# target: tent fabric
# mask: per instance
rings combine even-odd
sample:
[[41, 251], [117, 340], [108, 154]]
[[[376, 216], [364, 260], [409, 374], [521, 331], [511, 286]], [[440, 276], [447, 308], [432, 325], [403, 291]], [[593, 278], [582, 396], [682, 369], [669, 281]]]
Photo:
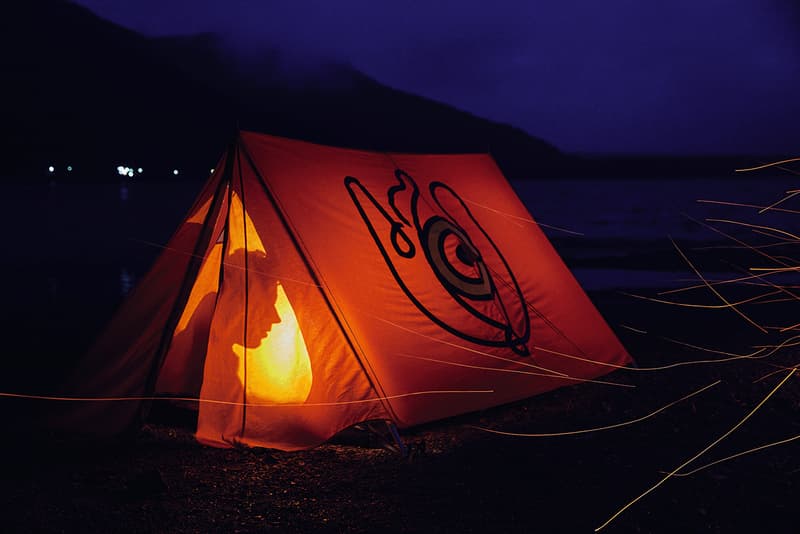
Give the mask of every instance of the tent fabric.
[[[330, 147], [243, 131], [159, 260], [92, 350], [87, 390], [96, 394], [133, 395], [163, 394], [199, 397], [197, 439], [212, 446], [250, 445], [292, 450], [318, 445], [342, 429], [365, 420], [382, 419], [407, 427], [520, 399], [600, 376], [632, 360], [557, 254], [488, 154], [418, 155], [379, 153]], [[96, 406], [91, 416], [115, 420], [114, 429], [131, 423], [141, 407], [122, 404]]]

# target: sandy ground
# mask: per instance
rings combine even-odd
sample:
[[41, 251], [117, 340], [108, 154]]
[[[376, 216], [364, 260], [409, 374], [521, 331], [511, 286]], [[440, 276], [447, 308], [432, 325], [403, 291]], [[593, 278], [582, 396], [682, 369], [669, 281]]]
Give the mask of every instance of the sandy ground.
[[[407, 459], [382, 447], [379, 439], [357, 431], [309, 451], [290, 453], [253, 449], [215, 449], [198, 445], [191, 436], [191, 423], [163, 409], [131, 440], [87, 446], [26, 439], [10, 425], [3, 438], [1, 486], [3, 531], [10, 532], [379, 532], [593, 532], [617, 511], [737, 424], [787, 375], [776, 366], [797, 364], [796, 352], [784, 349], [765, 359], [678, 367], [655, 371], [617, 371], [611, 377], [637, 386], [631, 390], [592, 384], [571, 386], [521, 402], [412, 429], [402, 434], [412, 453]], [[609, 532], [798, 532], [795, 502], [800, 486], [799, 440], [719, 464], [688, 477], [672, 478], [630, 507], [605, 529]], [[753, 344], [776, 342], [776, 335], [757, 332], [729, 310], [710, 311], [677, 309], [612, 293], [591, 295], [642, 368], [680, 361], [722, 357], [674, 342], [683, 341], [745, 354]], [[691, 465], [695, 467], [747, 449], [800, 434], [800, 382], [793, 376], [738, 430]], [[643, 421], [606, 430], [559, 437], [509, 437], [488, 433], [475, 427], [518, 432], [560, 432], [601, 427], [636, 420], [719, 379], [720, 383]], [[782, 319], [780, 306], [765, 310], [765, 321]]]

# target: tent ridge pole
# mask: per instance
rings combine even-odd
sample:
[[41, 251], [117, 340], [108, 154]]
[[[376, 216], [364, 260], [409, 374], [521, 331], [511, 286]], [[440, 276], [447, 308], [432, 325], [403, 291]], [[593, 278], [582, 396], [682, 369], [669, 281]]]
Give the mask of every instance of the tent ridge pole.
[[235, 155], [236, 155], [236, 164], [238, 168], [238, 174], [240, 191], [239, 194], [242, 207], [242, 215], [244, 250], [244, 301], [243, 342], [243, 367], [242, 390], [242, 418], [240, 436], [243, 440], [245, 434], [247, 411], [247, 393], [248, 371], [247, 363], [248, 359], [248, 326], [249, 304], [249, 274], [247, 228], [247, 211], [242, 173], [240, 143], [237, 143]]

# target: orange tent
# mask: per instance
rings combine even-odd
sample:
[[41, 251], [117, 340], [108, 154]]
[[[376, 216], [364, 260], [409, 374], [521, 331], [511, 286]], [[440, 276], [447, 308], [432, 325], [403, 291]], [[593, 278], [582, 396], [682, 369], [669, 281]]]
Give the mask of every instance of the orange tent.
[[379, 153], [328, 147], [244, 131], [224, 157], [166, 248], [90, 352], [79, 374], [83, 396], [126, 398], [127, 402], [85, 402], [78, 410], [82, 427], [101, 433], [120, 432], [138, 422], [145, 398], [155, 395], [199, 398], [197, 437], [202, 443], [223, 447], [241, 444], [291, 450], [316, 446], [344, 428], [368, 420], [387, 420], [402, 428], [511, 401], [597, 377], [632, 361], [488, 155], [415, 155]]

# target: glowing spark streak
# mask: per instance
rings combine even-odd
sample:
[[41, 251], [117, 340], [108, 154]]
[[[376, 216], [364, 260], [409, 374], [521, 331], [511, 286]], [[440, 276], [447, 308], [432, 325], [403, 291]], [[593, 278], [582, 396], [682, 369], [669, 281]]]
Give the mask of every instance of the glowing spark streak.
[[793, 257], [785, 255], [784, 255], [775, 256], [775, 257], [789, 262], [792, 262], [797, 263], [797, 260]]
[[[800, 301], [800, 297], [791, 291], [789, 290], [795, 287], [777, 285], [760, 275], [753, 275], [754, 278], [761, 281], [766, 285], [777, 289], [781, 293], [786, 294], [789, 298], [767, 300], [765, 299], [755, 303], [756, 304], [760, 304], [784, 302]], [[764, 276], [772, 274], [777, 274], [777, 272], [773, 270], [768, 270]], [[750, 268], [751, 271], [762, 271], [762, 268]], [[779, 272], [785, 272], [782, 268]], [[768, 295], [763, 295], [761, 296], [765, 297]]]
[[[724, 205], [738, 207], [756, 208], [762, 210], [766, 208], [765, 206], [750, 204], [730, 202], [710, 200], [701, 199], [696, 202], [701, 203]], [[772, 211], [796, 214], [800, 214], [800, 211], [782, 208], [776, 208], [772, 207], [771, 210]]]
[[741, 316], [744, 319], [758, 329], [763, 333], [767, 333], [765, 329], [756, 323], [737, 308], [729, 303], [713, 286], [708, 283], [702, 275], [678, 246], [676, 242], [671, 237], [670, 239], [673, 245], [684, 260], [695, 273], [708, 287], [716, 296], [725, 303], [730, 305], [731, 309]]
[[787, 272], [791, 272], [800, 271], [800, 266], [788, 266], [783, 268], [773, 267], [751, 267], [750, 270], [755, 271], [761, 272], [765, 271], [769, 274], [777, 274]]
[[[533, 347], [538, 350], [567, 358], [612, 368], [636, 372], [657, 371], [665, 370], [678, 367], [693, 365], [723, 363], [736, 360], [745, 359], [761, 359], [767, 356], [737, 355], [730, 358], [710, 360], [697, 360], [678, 362], [661, 366], [647, 367], [627, 367], [622, 365], [599, 361], [548, 349], [541, 347]], [[726, 354], [721, 352], [710, 349], [705, 349], [685, 344], [690, 347], [708, 351], [708, 352]], [[763, 349], [753, 354], [757, 354], [765, 349]]]
[[800, 158], [793, 158], [774, 162], [765, 164], [758, 166], [748, 168], [736, 169], [735, 172], [748, 172], [785, 164], [786, 163], [791, 163], [795, 162], [800, 161]]
[[736, 247], [732, 245], [718, 245], [703, 247], [693, 247], [692, 250], [731, 250], [752, 249], [756, 250], [766, 248], [784, 247], [787, 245], [797, 245], [798, 241], [792, 241], [789, 240], [785, 241], [780, 241], [773, 243], [768, 243], [764, 245], [752, 245], [748, 247]]
[[715, 363], [732, 361], [742, 359], [762, 359], [766, 357], [765, 355], [757, 355], [767, 349], [761, 348], [749, 354], [738, 354], [700, 346], [667, 337], [660, 337], [664, 340], [676, 344], [700, 351], [729, 356], [730, 358], [714, 360], [706, 360], [706, 362], [711, 362]]
[[800, 190], [795, 190], [791, 191], [787, 191], [787, 195], [777, 201], [771, 205], [766, 207], [759, 211], [759, 214], [762, 214], [767, 211], [774, 208], [780, 204], [786, 201], [799, 194], [800, 194]]
[[794, 298], [788, 298], [788, 297], [776, 299], [764, 300], [753, 303], [756, 305], [760, 305], [780, 303], [789, 302], [794, 302], [798, 300], [798, 297], [795, 296]]
[[793, 336], [788, 338], [777, 345], [770, 345], [760, 346], [754, 347], [764, 350], [769, 349], [773, 349], [772, 354], [783, 348], [792, 347], [800, 345], [800, 336]]
[[[524, 298], [525, 306], [544, 322], [550, 329], [572, 346], [583, 355], [583, 352], [580, 347], [554, 324], [550, 319], [535, 306], [528, 301], [529, 300]], [[493, 269], [489, 268], [496, 280], [498, 280], [512, 292], [517, 290], [505, 277], [500, 275]]]
[[777, 228], [767, 226], [759, 225], [732, 220], [724, 219], [709, 218], [705, 221], [712, 222], [725, 223], [740, 226], [773, 232], [777, 234], [786, 236], [795, 241], [800, 241], [800, 236], [785, 231]]
[[[712, 281], [706, 280], [709, 283], [715, 286], [745, 282], [756, 279], [760, 279], [759, 275], [749, 275], [747, 276], [738, 278], [723, 280]], [[697, 289], [706, 288], [707, 284], [697, 284], [691, 286], [663, 291], [656, 293], [659, 295], [664, 295], [678, 293]], [[778, 274], [774, 272], [770, 272], [763, 276], [769, 275]]]
[[221, 405], [256, 407], [309, 407], [342, 406], [386, 401], [400, 398], [427, 395], [462, 394], [481, 394], [494, 393], [494, 389], [477, 389], [475, 390], [438, 390], [422, 391], [371, 398], [347, 401], [308, 403], [286, 403], [282, 404], [272, 403], [247, 403], [190, 397], [154, 396], [106, 397], [81, 397], [32, 395], [0, 392], [0, 397], [36, 400], [86, 402], [152, 401], [165, 400], [196, 402]]
[[788, 245], [796, 245], [797, 241], [788, 240], [760, 245], [744, 246], [722, 245], [705, 246], [697, 247], [692, 247], [692, 250], [698, 251], [703, 250], [731, 250], [752, 249], [756, 250], [761, 249], [780, 247]]
[[613, 515], [605, 522], [594, 530], [599, 532], [629, 508], [650, 493], [659, 487], [670, 478], [700, 457], [722, 441], [744, 424], [748, 419], [760, 409], [767, 400], [773, 396], [796, 371], [794, 368], [764, 399], [734, 426], [702, 450], [673, 470], [665, 475], [661, 480], [624, 506]]
[[[769, 286], [775, 288], [778, 292], [786, 294], [792, 300], [800, 300], [800, 298], [792, 292], [785, 286], [781, 286], [774, 283], [766, 279], [759, 275], [753, 275], [754, 278], [758, 280], [763, 282]], [[742, 268], [732, 265], [734, 269], [745, 272]], [[762, 304], [766, 302], [771, 302], [766, 300], [762, 300], [761, 302], [757, 302], [756, 304]], [[750, 271], [757, 270], [761, 270], [758, 268], [751, 268]], [[769, 294], [765, 294], [761, 296], [764, 297], [770, 296]], [[773, 299], [773, 302], [778, 301], [778, 300]]]
[[[768, 287], [771, 285], [767, 283], [762, 284], [754, 282], [746, 282], [741, 285], [750, 285], [760, 287]], [[800, 289], [800, 285], [781, 285], [777, 286], [785, 289]], [[766, 276], [772, 274], [780, 274], [778, 273], [769, 273], [769, 272], [764, 275]]]
[[585, 382], [629, 388], [635, 388], [635, 385], [600, 380], [596, 380], [549, 374], [513, 369], [507, 369], [474, 365], [431, 358], [401, 353], [396, 354], [402, 357], [460, 367], [481, 370], [518, 374], [579, 382]]
[[789, 267], [787, 264], [768, 254], [760, 250], [756, 249], [750, 245], [722, 231], [715, 227], [705, 223], [685, 214], [684, 215], [685, 217], [699, 225], [703, 226], [751, 250], [773, 262]]
[[584, 237], [585, 233], [574, 231], [540, 222], [535, 223], [541, 227], [547, 228], [569, 234]]
[[676, 473], [672, 476], [679, 477], [685, 477], [690, 476], [698, 472], [724, 462], [749, 454], [772, 447], [788, 443], [800, 439], [800, 434], [796, 435], [796, 436], [749, 449], [704, 465], [693, 470], [683, 473]]
[[407, 328], [400, 325], [374, 315], [371, 316], [375, 319], [407, 332], [436, 342], [494, 359], [521, 365], [549, 373], [564, 377], [569, 377], [564, 373], [550, 369], [519, 361], [494, 355], [468, 347], [456, 344], [421, 333]]
[[681, 402], [699, 394], [719, 384], [722, 381], [718, 380], [715, 382], [705, 386], [646, 415], [632, 420], [600, 427], [563, 432], [549, 433], [522, 433], [501, 431], [479, 426], [468, 425], [467, 427], [494, 434], [515, 437], [558, 437], [584, 434], [614, 429], [639, 423], [653, 417], [658, 414]]
[[[574, 347], [579, 352], [583, 354], [582, 349], [570, 338], [566, 335], [543, 313], [535, 306], [526, 299], [524, 301], [527, 308], [533, 312], [538, 317], [555, 333]], [[490, 269], [493, 275], [507, 287], [514, 292], [515, 288], [506, 280], [492, 269]]]
[[578, 236], [584, 236], [584, 233], [570, 230], [563, 228], [538, 222], [530, 218], [519, 217], [481, 204], [470, 200], [465, 200], [465, 202], [509, 218], [551, 229]]
[[768, 297], [776, 295], [783, 291], [776, 290], [732, 303], [724, 301], [726, 304], [715, 305], [707, 304], [695, 304], [672, 301], [650, 297], [624, 292], [620, 292], [621, 294], [639, 299], [663, 304], [667, 304], [682, 307], [708, 309], [716, 309], [735, 308], [735, 306], [746, 304]]
[[636, 333], [643, 334], [648, 334], [648, 332], [643, 330], [638, 329], [628, 325], [622, 324], [619, 325], [619, 326], [626, 329], [630, 330]]
[[[778, 240], [783, 238], [781, 237], [772, 233], [756, 229], [751, 230], [754, 234], [761, 235], [774, 239]], [[788, 244], [795, 245], [799, 243], [796, 241], [789, 241]], [[772, 244], [779, 243], [777, 242], [776, 242]], [[782, 243], [786, 243], [785, 241]], [[750, 248], [752, 247], [747, 247]]]
[[[795, 286], [779, 286], [757, 275], [754, 276], [754, 277], [765, 282], [764, 286], [769, 286], [777, 288], [781, 293], [785, 293], [789, 298], [772, 299], [768, 300], [764, 299], [753, 303], [756, 305], [772, 304], [786, 302], [795, 302], [800, 301], [800, 297], [789, 290], [798, 288]], [[780, 333], [797, 328], [800, 324], [800, 323], [786, 327], [767, 327], [767, 329], [778, 329]], [[768, 295], [762, 295], [762, 297], [766, 297]], [[766, 273], [770, 275], [775, 273]], [[757, 270], [756, 268], [752, 268], [753, 270]]]
[[753, 381], [753, 385], [770, 377], [785, 371], [787, 371], [798, 368], [794, 366], [789, 367], [785, 366], [777, 366], [778, 368], [777, 370], [769, 373]]
[[[770, 284], [757, 284], [752, 282], [748, 282], [748, 280], [754, 280], [762, 278], [754, 274], [753, 274], [739, 278], [733, 278], [726, 280], [720, 280], [708, 281], [711, 285], [718, 286], [729, 284], [734, 284], [751, 285], [759, 287], [770, 287]], [[706, 289], [706, 284], [695, 284], [697, 285], [683, 287], [675, 289], [669, 289], [665, 291], [659, 291], [656, 295], [668, 295], [678, 293], [683, 293], [687, 291], [692, 291], [696, 289]], [[763, 275], [763, 277], [779, 273], [769, 272]], [[636, 297], [637, 295], [630, 294], [631, 297]], [[791, 286], [780, 286], [783, 287], [793, 287]]]

